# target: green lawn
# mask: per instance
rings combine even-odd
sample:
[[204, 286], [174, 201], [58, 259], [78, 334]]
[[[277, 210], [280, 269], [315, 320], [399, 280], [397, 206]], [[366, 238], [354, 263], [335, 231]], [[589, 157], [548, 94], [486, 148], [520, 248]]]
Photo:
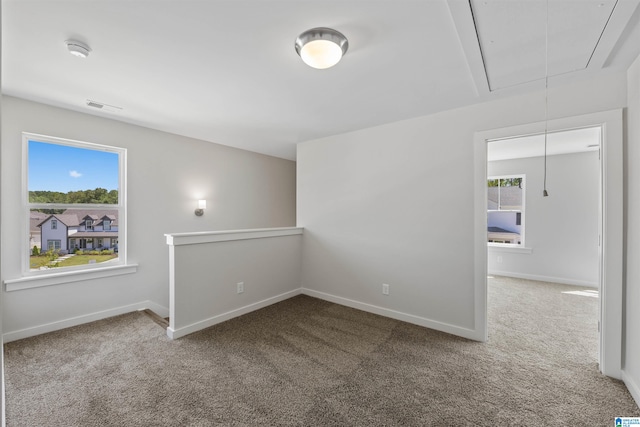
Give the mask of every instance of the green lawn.
[[[89, 260], [95, 260], [95, 263], [101, 263], [118, 257], [117, 253], [109, 255], [76, 255], [63, 261], [58, 261], [58, 267], [65, 267], [89, 264]], [[47, 266], [50, 262], [50, 258], [46, 256], [30, 256], [30, 269], [38, 269], [43, 266]]]
[[31, 256], [30, 259], [30, 268], [33, 269], [37, 269], [48, 264], [50, 260], [49, 257], [43, 256]]
[[59, 262], [58, 267], [64, 267], [89, 264], [89, 260], [95, 260], [96, 263], [100, 263], [114, 259], [119, 256], [116, 254], [109, 255], [76, 255], [63, 261]]

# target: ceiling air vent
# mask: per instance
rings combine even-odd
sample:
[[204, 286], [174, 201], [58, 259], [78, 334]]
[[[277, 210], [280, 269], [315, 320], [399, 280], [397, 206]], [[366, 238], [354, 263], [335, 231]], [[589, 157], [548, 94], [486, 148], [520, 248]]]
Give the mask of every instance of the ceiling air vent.
[[95, 101], [91, 100], [87, 100], [86, 103], [87, 106], [109, 112], [121, 112], [123, 107], [119, 107], [102, 103]]

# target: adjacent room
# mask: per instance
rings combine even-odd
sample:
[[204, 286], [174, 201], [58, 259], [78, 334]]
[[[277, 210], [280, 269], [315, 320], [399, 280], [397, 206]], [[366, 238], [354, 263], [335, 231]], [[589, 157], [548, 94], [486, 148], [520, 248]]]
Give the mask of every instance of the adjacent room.
[[[554, 320], [564, 326], [572, 325], [572, 342], [581, 349], [577, 354], [578, 364], [599, 364], [599, 300], [601, 253], [598, 249], [601, 231], [601, 152], [602, 128], [598, 126], [566, 130], [560, 132], [507, 138], [487, 141], [487, 226], [489, 287], [495, 292], [513, 294], [526, 301], [526, 309], [519, 304], [500, 305], [501, 316], [529, 315], [535, 318], [537, 314], [549, 310], [549, 302], [535, 290], [544, 287], [549, 296], [570, 309], [554, 306]], [[555, 345], [566, 345], [566, 337], [551, 335], [546, 339], [557, 338]]]
[[640, 0], [466, 0], [299, 1], [279, 0], [212, 1], [2, 0], [0, 179], [0, 252], [3, 421], [7, 425], [547, 425], [572, 422], [605, 426], [618, 417], [640, 420], [640, 264], [640, 227], [635, 219], [640, 213]]

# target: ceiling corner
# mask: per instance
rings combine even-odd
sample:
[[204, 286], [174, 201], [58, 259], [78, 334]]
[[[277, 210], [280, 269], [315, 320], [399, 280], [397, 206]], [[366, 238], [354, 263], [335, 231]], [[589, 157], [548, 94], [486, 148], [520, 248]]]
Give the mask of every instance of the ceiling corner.
[[589, 61], [588, 68], [600, 69], [605, 68], [610, 60], [611, 56], [615, 51], [621, 38], [636, 10], [640, 4], [640, 0], [617, 0], [616, 5], [603, 31], [600, 39]]
[[465, 56], [469, 72], [471, 75], [477, 95], [482, 97], [490, 93], [490, 89], [487, 75], [481, 51], [471, 6], [468, 0], [463, 1], [457, 0], [447, 0], [447, 4], [458, 36], [459, 41]]

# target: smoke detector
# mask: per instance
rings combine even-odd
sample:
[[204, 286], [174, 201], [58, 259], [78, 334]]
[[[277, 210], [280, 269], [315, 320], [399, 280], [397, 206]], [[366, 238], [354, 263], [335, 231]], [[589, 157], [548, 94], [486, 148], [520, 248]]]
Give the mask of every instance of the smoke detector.
[[79, 41], [75, 40], [66, 40], [65, 43], [69, 52], [76, 57], [85, 58], [88, 56], [91, 51], [88, 45]]

